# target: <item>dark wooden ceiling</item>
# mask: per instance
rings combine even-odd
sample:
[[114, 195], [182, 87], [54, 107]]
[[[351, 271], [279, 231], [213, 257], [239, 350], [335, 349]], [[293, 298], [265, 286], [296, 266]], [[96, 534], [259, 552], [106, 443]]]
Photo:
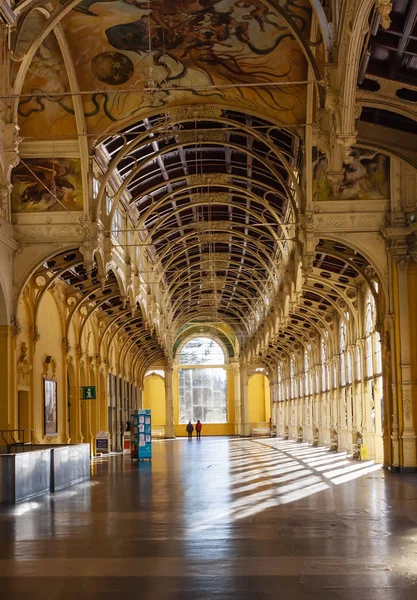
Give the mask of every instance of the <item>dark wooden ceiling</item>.
[[391, 13], [391, 24], [389, 29], [383, 29], [379, 24], [379, 16], [376, 11], [372, 18], [371, 31], [367, 55], [365, 57], [365, 72], [369, 74], [408, 84], [417, 86], [417, 0], [393, 0], [393, 9]]

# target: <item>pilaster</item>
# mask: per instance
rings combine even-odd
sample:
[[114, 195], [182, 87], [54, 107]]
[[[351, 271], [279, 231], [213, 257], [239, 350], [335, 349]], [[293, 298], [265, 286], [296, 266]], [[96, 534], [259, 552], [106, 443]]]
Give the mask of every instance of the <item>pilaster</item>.
[[174, 369], [172, 365], [166, 368], [165, 373], [165, 389], [166, 411], [166, 416], [165, 437], [170, 439], [175, 437], [174, 428], [174, 400], [173, 389]]

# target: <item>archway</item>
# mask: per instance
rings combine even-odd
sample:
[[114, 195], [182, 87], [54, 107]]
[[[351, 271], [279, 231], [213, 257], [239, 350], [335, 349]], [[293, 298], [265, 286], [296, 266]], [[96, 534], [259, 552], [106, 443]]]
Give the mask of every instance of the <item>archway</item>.
[[[297, 441], [309, 441], [315, 444], [324, 444], [351, 452], [360, 443], [372, 459], [389, 464], [391, 447], [387, 433], [390, 429], [392, 384], [392, 358], [383, 361], [382, 356], [393, 337], [386, 314], [385, 280], [379, 276], [378, 271], [364, 255], [344, 242], [322, 239], [317, 246], [312, 267], [303, 284], [299, 299], [288, 317], [286, 327], [278, 331], [278, 339], [265, 352], [266, 359], [277, 361], [278, 410], [276, 410], [278, 434]], [[386, 443], [384, 460], [383, 436]]]
[[5, 428], [10, 428], [10, 402], [9, 395], [10, 361], [10, 351], [11, 329], [9, 325], [8, 316], [7, 305], [3, 287], [0, 280], [0, 379], [3, 383], [2, 400], [0, 403], [0, 427]]
[[253, 427], [262, 426], [269, 426], [271, 415], [271, 403], [270, 384], [269, 379], [265, 373], [260, 370], [254, 373], [249, 377], [248, 386], [248, 416], [250, 431], [251, 432]]
[[152, 429], [155, 431], [161, 431], [161, 435], [165, 431], [166, 421], [166, 401], [165, 378], [165, 372], [162, 370], [152, 370], [145, 373], [142, 401], [142, 405], [144, 409], [150, 409], [152, 412]]
[[234, 406], [232, 378], [233, 374], [228, 363], [228, 357], [226, 348], [220, 339], [216, 340], [208, 336], [195, 336], [183, 343], [177, 350], [178, 374], [177, 382], [174, 381], [174, 400], [176, 431], [176, 435], [185, 436], [185, 425], [190, 420], [194, 423], [198, 420], [202, 421], [205, 434], [218, 435], [234, 434]]

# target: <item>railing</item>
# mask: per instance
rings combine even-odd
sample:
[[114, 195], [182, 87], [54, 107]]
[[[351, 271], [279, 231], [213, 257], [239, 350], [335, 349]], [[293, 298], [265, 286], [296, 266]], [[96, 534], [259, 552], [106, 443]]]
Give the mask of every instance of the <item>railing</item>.
[[17, 452], [20, 447], [24, 451], [27, 449], [31, 450], [33, 443], [32, 438], [34, 429], [4, 429], [0, 431], [1, 437], [5, 444], [7, 448], [7, 454], [11, 453], [12, 448], [16, 449]]

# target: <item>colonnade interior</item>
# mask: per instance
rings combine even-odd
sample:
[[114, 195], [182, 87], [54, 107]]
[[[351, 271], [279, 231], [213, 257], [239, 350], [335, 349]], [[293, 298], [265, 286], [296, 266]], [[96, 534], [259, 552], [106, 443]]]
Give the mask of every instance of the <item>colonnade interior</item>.
[[[324, 446], [337, 440], [339, 450], [348, 451], [361, 440], [372, 459], [395, 472], [417, 469], [417, 247], [416, 56], [415, 52], [416, 2], [375, 0], [220, 1], [128, 2], [7, 0], [1, 4], [0, 157], [0, 380], [0, 429], [32, 429], [35, 444], [89, 443], [94, 455], [97, 435], [107, 434], [111, 449], [118, 452], [131, 409], [151, 407], [155, 431], [166, 439], [185, 435], [185, 422], [202, 418], [206, 435], [251, 436], [254, 429], [269, 427], [281, 438]], [[45, 404], [45, 381], [56, 382], [56, 405], [49, 412]], [[80, 387], [95, 386], [96, 400], [80, 400]]]

